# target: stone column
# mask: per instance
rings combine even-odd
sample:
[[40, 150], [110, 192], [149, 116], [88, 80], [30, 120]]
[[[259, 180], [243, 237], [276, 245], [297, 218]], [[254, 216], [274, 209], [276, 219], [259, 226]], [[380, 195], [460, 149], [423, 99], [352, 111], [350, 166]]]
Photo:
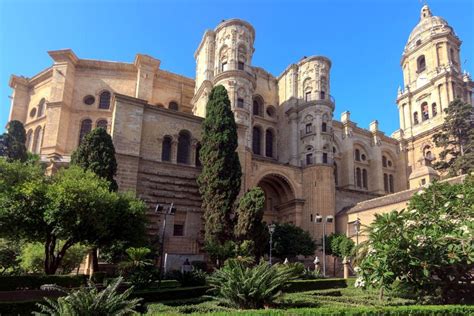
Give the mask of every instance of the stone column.
[[350, 275], [349, 270], [349, 261], [347, 257], [344, 257], [343, 261], [342, 264], [343, 262], [344, 279], [348, 279]]
[[296, 112], [293, 112], [289, 114], [290, 125], [289, 146], [290, 155], [289, 153], [290, 163], [291, 165], [298, 166], [299, 164], [299, 154], [298, 150], [299, 138], [299, 133], [297, 119], [298, 116]]
[[177, 164], [177, 157], [178, 141], [179, 135], [173, 135], [172, 141], [171, 144], [171, 163]]

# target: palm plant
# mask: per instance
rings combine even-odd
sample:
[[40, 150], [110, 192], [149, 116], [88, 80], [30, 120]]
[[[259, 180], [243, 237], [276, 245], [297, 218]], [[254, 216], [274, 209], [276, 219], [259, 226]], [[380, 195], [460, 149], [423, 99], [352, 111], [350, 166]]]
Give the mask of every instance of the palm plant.
[[87, 288], [81, 288], [77, 290], [69, 292], [62, 288], [55, 286], [51, 286], [54, 290], [58, 290], [68, 294], [67, 296], [61, 297], [56, 300], [45, 298], [46, 304], [37, 304], [41, 312], [34, 312], [35, 315], [80, 316], [91, 315], [89, 316], [124, 315], [130, 315], [134, 313], [141, 300], [140, 298], [128, 299], [133, 289], [133, 286], [122, 293], [118, 293], [117, 289], [120, 285], [122, 281], [121, 276], [113, 282], [107, 286], [104, 290], [100, 291], [93, 285]]
[[286, 283], [294, 277], [294, 272], [290, 269], [282, 267], [278, 264], [271, 267], [268, 263], [262, 262], [252, 268], [238, 260], [230, 259], [225, 262], [224, 267], [218, 270], [209, 278], [209, 282], [218, 300], [228, 305], [239, 308], [246, 309], [252, 309], [261, 308], [272, 303], [280, 294]]

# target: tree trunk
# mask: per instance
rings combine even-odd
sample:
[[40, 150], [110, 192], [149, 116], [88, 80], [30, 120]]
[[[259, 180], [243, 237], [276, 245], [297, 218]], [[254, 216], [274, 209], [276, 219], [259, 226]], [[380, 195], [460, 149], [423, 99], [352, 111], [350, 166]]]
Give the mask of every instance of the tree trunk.
[[50, 275], [55, 274], [66, 252], [74, 243], [72, 240], [67, 240], [57, 255], [55, 255], [56, 237], [52, 236], [48, 236], [47, 241], [45, 245], [45, 274]]

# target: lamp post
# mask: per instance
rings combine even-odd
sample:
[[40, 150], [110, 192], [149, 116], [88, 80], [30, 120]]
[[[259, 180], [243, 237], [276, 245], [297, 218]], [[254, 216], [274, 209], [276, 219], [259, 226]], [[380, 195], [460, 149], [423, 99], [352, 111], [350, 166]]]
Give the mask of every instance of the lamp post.
[[269, 264], [272, 265], [272, 241], [273, 243], [272, 237], [275, 230], [276, 226], [275, 224], [270, 224], [268, 227], [270, 235], [270, 239], [269, 244], [270, 247], [269, 252]]
[[158, 214], [163, 215], [163, 224], [162, 228], [161, 245], [160, 263], [159, 270], [159, 281], [158, 286], [162, 285], [161, 284], [162, 277], [163, 271], [163, 267], [164, 259], [163, 261], [164, 253], [164, 243], [165, 239], [166, 223], [167, 215], [174, 215], [176, 211], [176, 208], [174, 207], [174, 203], [172, 202], [169, 207], [165, 212], [164, 209], [164, 205], [158, 204], [157, 205], [155, 209], [155, 214]]
[[322, 240], [323, 252], [323, 275], [325, 278], [326, 274], [326, 252], [325, 245], [326, 227], [326, 223], [332, 223], [334, 218], [333, 216], [329, 215], [323, 218], [323, 217], [318, 214], [317, 213], [315, 223], [323, 223], [323, 236]]

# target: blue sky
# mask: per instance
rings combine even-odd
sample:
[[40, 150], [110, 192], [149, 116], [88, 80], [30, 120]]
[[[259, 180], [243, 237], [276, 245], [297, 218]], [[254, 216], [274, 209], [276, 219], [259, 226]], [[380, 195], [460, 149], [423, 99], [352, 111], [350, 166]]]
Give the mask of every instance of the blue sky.
[[[398, 128], [398, 113], [395, 101], [398, 86], [402, 84], [400, 57], [409, 34], [418, 21], [422, 3], [418, 0], [324, 0], [312, 1], [286, 0], [192, 1], [98, 0], [0, 0], [0, 130], [5, 126], [9, 112], [11, 90], [8, 86], [9, 75], [16, 74], [30, 77], [52, 64], [47, 51], [71, 47], [80, 58], [132, 62], [137, 52], [148, 54], [162, 60], [160, 68], [194, 78], [195, 66], [194, 53], [206, 29], [213, 28], [223, 19], [237, 17], [248, 21], [257, 29], [253, 64], [264, 68], [277, 76], [290, 64], [296, 62], [303, 56], [324, 55], [332, 59], [331, 93], [336, 99], [335, 119], [340, 119], [340, 113], [349, 109], [353, 121], [366, 129], [372, 120], [378, 119], [382, 130], [389, 134]], [[466, 71], [474, 73], [474, 0], [430, 0], [429, 4], [433, 14], [444, 17], [463, 41], [461, 57]]]

